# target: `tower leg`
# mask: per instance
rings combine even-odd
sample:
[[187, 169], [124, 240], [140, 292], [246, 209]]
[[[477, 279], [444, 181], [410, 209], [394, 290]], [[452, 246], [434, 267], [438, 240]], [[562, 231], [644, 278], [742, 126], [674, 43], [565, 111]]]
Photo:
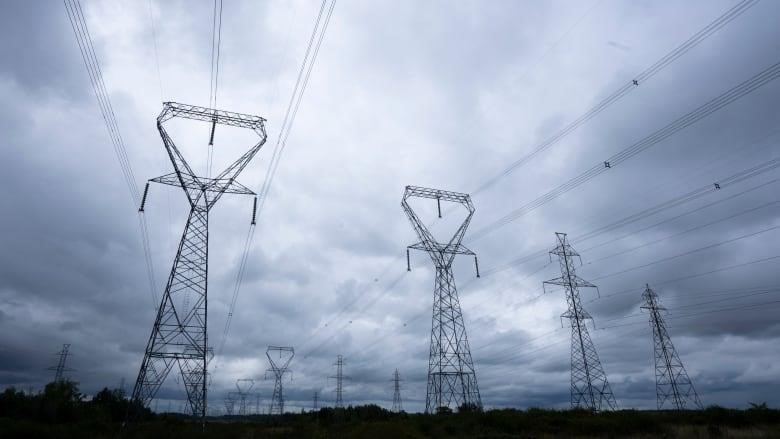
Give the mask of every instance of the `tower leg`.
[[207, 341], [206, 317], [207, 313], [208, 233], [208, 207], [194, 206], [191, 210], [173, 265], [148, 343], [133, 393], [133, 400], [147, 406], [154, 397], [175, 363], [177, 363], [185, 385], [191, 410], [194, 416], [205, 417], [206, 411]]
[[442, 267], [437, 265], [433, 310], [426, 404], [426, 413], [435, 413], [439, 407], [460, 408], [464, 403], [478, 408], [482, 407], [475, 371], [469, 348], [466, 332], [453, 275], [450, 264]]
[[617, 409], [617, 404], [599, 358], [584, 321], [573, 316], [571, 320], [571, 408], [584, 408], [599, 411], [605, 409]]

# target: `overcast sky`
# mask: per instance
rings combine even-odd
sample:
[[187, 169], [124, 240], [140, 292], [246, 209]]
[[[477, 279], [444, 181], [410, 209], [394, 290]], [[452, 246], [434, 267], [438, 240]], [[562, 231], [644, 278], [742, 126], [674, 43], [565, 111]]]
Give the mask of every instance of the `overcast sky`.
[[[494, 222], [780, 61], [780, 1], [760, 2], [579, 128], [511, 173], [504, 170], [732, 7], [737, 1], [371, 1], [339, 0], [256, 231], [227, 341], [212, 363], [210, 410], [218, 413], [238, 378], [255, 378], [262, 404], [268, 404], [273, 382], [265, 379], [267, 345], [294, 346], [292, 382], [285, 388], [290, 409], [310, 408], [313, 391], [320, 391], [323, 405], [332, 404], [336, 355], [345, 357], [345, 403], [392, 404], [392, 370], [402, 373], [404, 408], [415, 412], [424, 408], [434, 270], [426, 254], [412, 252], [412, 272], [406, 273], [405, 247], [417, 240], [399, 204], [406, 184], [472, 193], [476, 211], [464, 242], [478, 254], [483, 277], [475, 280], [472, 259], [463, 256], [454, 267], [483, 403], [487, 407], [569, 407], [569, 333], [558, 318], [567, 308], [560, 290], [542, 294], [542, 281], [561, 275], [543, 252], [520, 265], [510, 261], [555, 247], [555, 232], [567, 232], [583, 260], [576, 273], [600, 288], [581, 292], [584, 305], [594, 318], [593, 340], [620, 407], [655, 408], [652, 337], [646, 315], [638, 312], [645, 283], [650, 283], [668, 309], [669, 333], [704, 403], [743, 408], [753, 401], [779, 406], [780, 280], [778, 170], [765, 172], [583, 241], [576, 238], [780, 156], [780, 81], [773, 81], [557, 198], [497, 228]], [[0, 124], [2, 135], [0, 234], [0, 386], [38, 390], [53, 377], [49, 368], [63, 343], [71, 343], [70, 375], [86, 393], [135, 382], [156, 309], [147, 279], [136, 211], [126, 187], [61, 1], [9, 1], [0, 17]], [[138, 184], [172, 170], [154, 123], [164, 100], [208, 106], [211, 45], [212, 2], [156, 1], [84, 1], [85, 14]], [[319, 6], [317, 1], [224, 1], [218, 108], [267, 117], [269, 141], [238, 180], [259, 191]], [[212, 211], [210, 226], [209, 336], [215, 349], [221, 340], [251, 213], [251, 198], [226, 195]], [[187, 214], [186, 200], [178, 189], [153, 184], [146, 206], [158, 298], [162, 291]], [[178, 141], [195, 169], [204, 169], [209, 127], [195, 124]], [[173, 373], [158, 396], [157, 410], [181, 410], [185, 391]], [[217, 160], [233, 156], [244, 146], [229, 144], [216, 131]], [[502, 176], [486, 190], [474, 191], [497, 174]], [[154, 20], [159, 63], [158, 74], [151, 16]], [[445, 209], [451, 221], [462, 212]], [[446, 220], [436, 236], [448, 234]]]

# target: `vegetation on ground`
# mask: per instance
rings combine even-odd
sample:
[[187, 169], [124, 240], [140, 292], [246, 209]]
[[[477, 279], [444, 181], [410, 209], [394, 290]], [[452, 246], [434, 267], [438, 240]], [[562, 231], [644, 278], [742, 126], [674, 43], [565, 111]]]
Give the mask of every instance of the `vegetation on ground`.
[[[319, 411], [279, 416], [257, 415], [242, 417], [209, 417], [204, 427], [200, 420], [177, 414], [155, 414], [148, 410], [131, 405], [122, 391], [105, 388], [89, 399], [79, 392], [77, 384], [69, 381], [49, 383], [42, 392], [32, 393], [9, 388], [0, 393], [0, 438], [153, 438], [169, 439], [188, 438], [369, 438], [374, 439], [397, 438], [605, 438], [707, 438], [711, 437], [780, 438], [780, 410], [770, 409], [764, 404], [752, 404], [748, 410], [736, 410], [713, 406], [701, 411], [650, 411], [624, 410], [613, 412], [593, 413], [585, 410], [507, 409], [480, 411], [468, 406], [456, 412], [444, 409], [433, 415], [401, 413], [394, 413], [375, 405], [354, 406], [341, 409], [323, 408]], [[125, 423], [128, 415], [133, 421]]]

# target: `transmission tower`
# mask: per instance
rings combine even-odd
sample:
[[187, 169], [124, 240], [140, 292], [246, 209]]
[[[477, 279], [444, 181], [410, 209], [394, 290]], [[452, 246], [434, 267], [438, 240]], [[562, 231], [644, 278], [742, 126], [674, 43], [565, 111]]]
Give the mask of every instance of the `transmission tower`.
[[[407, 186], [402, 201], [402, 206], [420, 240], [407, 248], [407, 269], [410, 270], [409, 249], [423, 250], [429, 254], [436, 268], [436, 275], [434, 291], [433, 311], [427, 384], [426, 413], [433, 413], [440, 407], [458, 408], [466, 404], [481, 409], [482, 405], [459, 300], [452, 270], [452, 264], [456, 255], [474, 255], [478, 278], [479, 276], [476, 254], [461, 244], [463, 237], [473, 215], [474, 208], [469, 195], [453, 192], [411, 186]], [[445, 243], [438, 242], [409, 205], [407, 200], [412, 197], [436, 199], [440, 218], [441, 216], [441, 201], [456, 203], [465, 207], [468, 213], [465, 219], [450, 240]]]
[[64, 379], [64, 373], [73, 370], [73, 369], [66, 367], [66, 363], [69, 353], [70, 344], [64, 344], [60, 352], [56, 354], [58, 358], [57, 364], [46, 369], [55, 372], [54, 382], [62, 382]]
[[649, 321], [653, 332], [657, 401], [657, 409], [662, 410], [667, 402], [671, 401], [674, 409], [683, 410], [692, 408], [703, 409], [703, 406], [682, 362], [679, 357], [667, 331], [662, 315], [667, 309], [660, 305], [657, 294], [647, 285], [642, 296], [646, 304], [640, 308], [648, 311], [650, 315]]
[[319, 393], [318, 391], [314, 391], [313, 398], [313, 410], [316, 411], [319, 409]]
[[[266, 374], [271, 373], [275, 379], [274, 388], [271, 404], [269, 410], [269, 414], [284, 414], [284, 404], [285, 402], [283, 388], [283, 378], [286, 373], [292, 373], [288, 369], [290, 363], [294, 355], [294, 349], [290, 347], [268, 346], [266, 354], [272, 368], [267, 370]], [[274, 359], [275, 355], [270, 355], [273, 353], [278, 353], [278, 358]]]
[[558, 245], [549, 253], [558, 257], [562, 276], [543, 282], [543, 286], [547, 284], [562, 286], [565, 291], [568, 309], [561, 317], [569, 319], [571, 328], [571, 408], [585, 408], [596, 411], [617, 409], [617, 403], [611, 389], [595, 348], [584, 321], [593, 318], [583, 309], [579, 294], [579, 287], [585, 287], [596, 288], [596, 286], [576, 275], [573, 258], [580, 255], [568, 244], [566, 233], [556, 233]]
[[399, 413], [403, 411], [400, 390], [400, 384], [401, 380], [400, 375], [397, 368], [394, 373], [392, 381], [393, 381], [393, 385], [394, 391], [393, 399], [392, 412]]
[[[212, 352], [208, 346], [207, 332], [208, 244], [208, 213], [224, 193], [234, 194], [256, 195], [235, 180], [266, 141], [265, 120], [260, 117], [170, 102], [166, 102], [157, 120], [157, 127], [175, 171], [150, 181], [182, 188], [189, 202], [191, 209], [152, 329], [133, 391], [133, 400], [147, 406], [154, 397], [174, 365], [178, 365], [184, 382], [191, 414], [206, 419], [207, 366]], [[175, 117], [210, 123], [213, 129], [217, 124], [252, 129], [260, 139], [236, 160], [214, 178], [197, 176], [184, 158], [164, 127], [166, 122]], [[149, 187], [147, 182], [140, 210], [143, 211]]]
[[234, 415], [234, 411], [236, 399], [236, 393], [234, 392], [229, 392], [225, 398], [224, 397], [224, 402], [227, 416], [232, 416]]
[[336, 376], [331, 376], [330, 378], [336, 379], [336, 387], [335, 391], [336, 395], [335, 408], [344, 408], [343, 399], [343, 380], [347, 377], [344, 377], [343, 372], [343, 367], [344, 363], [342, 355], [338, 355], [335, 365], [337, 369], [337, 373]]
[[239, 405], [238, 414], [240, 416], [247, 416], [249, 413], [247, 401], [250, 395], [250, 391], [254, 385], [254, 379], [245, 378], [243, 379], [237, 379], [236, 384]]

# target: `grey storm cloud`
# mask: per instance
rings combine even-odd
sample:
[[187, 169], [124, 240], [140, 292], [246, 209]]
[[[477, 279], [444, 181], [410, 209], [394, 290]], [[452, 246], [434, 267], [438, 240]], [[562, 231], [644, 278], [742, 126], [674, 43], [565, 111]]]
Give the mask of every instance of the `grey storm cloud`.
[[[704, 403], [744, 408], [749, 401], [780, 405], [776, 346], [780, 338], [776, 244], [780, 219], [776, 169], [587, 239], [578, 237], [778, 157], [780, 82], [773, 81], [589, 181], [498, 228], [495, 221], [663, 127], [780, 60], [780, 3], [760, 2], [526, 164], [503, 174], [504, 170], [738, 2], [729, 0], [686, 2], [342, 2], [338, 4], [256, 231], [227, 339], [222, 339], [249, 221], [251, 201], [226, 196], [210, 218], [209, 337], [218, 353], [211, 365], [210, 402], [215, 411], [239, 378], [252, 378], [265, 406], [272, 390], [265, 350], [269, 344], [296, 348], [287, 396], [290, 409], [309, 408], [314, 390], [320, 392], [323, 404], [332, 404], [336, 354], [345, 356], [345, 402], [392, 405], [392, 371], [401, 371], [405, 408], [416, 412], [424, 407], [434, 269], [427, 255], [415, 252], [407, 274], [404, 249], [416, 239], [399, 203], [406, 184], [473, 193], [476, 212], [464, 242], [479, 255], [483, 276], [475, 280], [473, 260], [457, 260], [454, 269], [483, 401], [487, 407], [567, 407], [569, 395], [569, 329], [559, 319], [567, 306], [561, 290], [542, 291], [542, 281], [558, 276], [558, 263], [543, 252], [554, 246], [554, 232], [567, 232], [583, 260], [576, 273], [600, 287], [581, 291], [585, 308], [593, 315], [592, 338], [621, 407], [655, 407], [651, 332], [639, 303], [647, 282], [667, 307], [670, 333]], [[63, 6], [57, 1], [9, 2], [0, 18], [0, 128], [3, 132], [0, 213], [0, 385], [37, 390], [49, 380], [56, 350], [71, 342], [71, 375], [87, 393], [135, 380], [155, 313], [134, 206], [130, 201]], [[154, 123], [162, 99], [204, 105], [209, 97], [211, 2], [157, 1], [150, 2], [82, 2], [137, 183], [171, 171]], [[263, 179], [318, 8], [311, 2], [262, 3], [225, 1], [218, 107], [267, 117], [270, 140], [239, 180], [257, 190]], [[158, 297], [163, 287], [186, 217], [186, 202], [176, 189], [153, 185], [146, 205]], [[207, 129], [184, 127], [177, 140], [199, 170], [206, 155]], [[185, 392], [172, 374], [158, 396], [159, 409], [181, 409]], [[218, 131], [216, 145], [220, 160], [235, 152]], [[486, 190], [473, 192], [496, 175], [503, 175]], [[446, 220], [433, 231], [446, 235]]]

